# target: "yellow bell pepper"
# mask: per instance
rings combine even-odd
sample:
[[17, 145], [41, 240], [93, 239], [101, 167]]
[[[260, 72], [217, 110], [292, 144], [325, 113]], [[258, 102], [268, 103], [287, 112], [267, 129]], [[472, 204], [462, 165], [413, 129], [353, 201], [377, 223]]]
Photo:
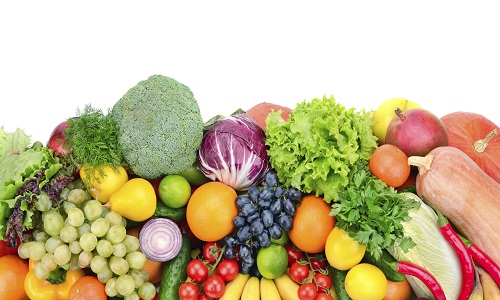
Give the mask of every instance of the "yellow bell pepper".
[[46, 280], [41, 280], [36, 277], [34, 269], [35, 267], [36, 261], [29, 259], [29, 271], [25, 277], [24, 286], [26, 293], [31, 300], [66, 300], [68, 297], [70, 289], [77, 280], [85, 275], [85, 273], [82, 269], [78, 270], [68, 270], [66, 274], [65, 282], [58, 284], [53, 284]]

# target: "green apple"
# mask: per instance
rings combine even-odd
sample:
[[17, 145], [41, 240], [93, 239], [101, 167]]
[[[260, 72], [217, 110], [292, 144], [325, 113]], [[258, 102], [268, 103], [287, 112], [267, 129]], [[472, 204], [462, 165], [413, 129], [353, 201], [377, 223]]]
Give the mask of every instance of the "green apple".
[[419, 104], [413, 101], [403, 98], [391, 98], [381, 103], [373, 115], [374, 121], [375, 122], [372, 128], [374, 134], [378, 139], [378, 144], [380, 145], [385, 144], [385, 140], [388, 126], [390, 122], [396, 115], [395, 111], [398, 107], [402, 111], [414, 108], [422, 108]]

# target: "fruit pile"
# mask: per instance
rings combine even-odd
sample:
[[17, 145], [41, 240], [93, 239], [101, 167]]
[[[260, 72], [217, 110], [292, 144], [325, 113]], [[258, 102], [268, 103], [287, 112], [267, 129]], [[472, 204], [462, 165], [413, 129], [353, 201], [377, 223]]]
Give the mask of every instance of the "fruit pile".
[[[158, 299], [162, 300], [253, 299], [317, 300], [464, 299], [480, 295], [486, 299], [500, 298], [500, 253], [500, 204], [497, 196], [500, 191], [499, 127], [478, 114], [458, 112], [439, 118], [413, 101], [397, 98], [384, 101], [374, 113], [348, 109], [330, 97], [302, 102], [293, 109], [272, 103], [260, 103], [246, 110], [238, 110], [229, 116], [216, 116], [203, 124], [189, 88], [171, 79], [157, 75], [140, 83], [125, 95], [122, 102], [107, 114], [88, 107], [76, 117], [67, 119], [56, 128], [46, 146], [38, 142], [32, 143], [22, 129], [12, 133], [0, 132], [0, 298], [19, 299]], [[161, 99], [190, 105], [187, 113], [181, 104], [168, 109], [168, 127], [150, 111], [142, 111], [134, 116], [135, 127], [129, 124], [128, 106], [142, 100], [141, 110], [152, 107]], [[184, 155], [194, 147], [199, 147], [196, 155]], [[142, 93], [141, 85], [147, 86], [149, 93]]]

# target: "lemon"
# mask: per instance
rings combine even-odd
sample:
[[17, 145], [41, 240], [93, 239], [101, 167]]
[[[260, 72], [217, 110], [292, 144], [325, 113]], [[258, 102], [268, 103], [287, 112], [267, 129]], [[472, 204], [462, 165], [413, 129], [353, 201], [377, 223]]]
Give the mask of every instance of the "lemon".
[[362, 259], [366, 250], [366, 244], [362, 244], [356, 241], [354, 238], [350, 237], [348, 233], [339, 227], [335, 227], [328, 236], [325, 246], [325, 255], [330, 265], [339, 270], [347, 270], [358, 264]]
[[350, 269], [347, 273], [345, 280], [345, 288], [348, 295], [354, 300], [379, 300], [384, 298], [388, 289], [388, 285], [386, 277], [382, 271], [376, 266], [366, 263], [360, 263]]
[[275, 243], [271, 243], [268, 247], [261, 248], [258, 252], [256, 262], [258, 270], [262, 276], [268, 279], [274, 279], [284, 274], [287, 268], [288, 264], [288, 257], [286, 249], [281, 245]]
[[179, 175], [166, 175], [160, 182], [158, 188], [158, 193], [161, 201], [166, 205], [172, 208], [179, 208], [185, 206], [188, 202], [191, 195], [191, 186], [187, 180], [183, 176]]
[[388, 126], [390, 122], [396, 115], [395, 111], [398, 107], [402, 111], [404, 111], [413, 108], [420, 108], [421, 106], [415, 102], [404, 98], [393, 98], [383, 101], [374, 113], [373, 118], [375, 122], [372, 128], [374, 134], [378, 139], [379, 146], [385, 143], [385, 139]]
[[[118, 191], [128, 180], [128, 175], [126, 170], [122, 167], [114, 168], [110, 166], [105, 166], [101, 168], [96, 167], [96, 169], [88, 165], [84, 165], [79, 172], [81, 178], [89, 192], [89, 193], [93, 198], [98, 200], [102, 203], [106, 203], [112, 194]], [[88, 172], [94, 172], [94, 176], [89, 176], [93, 173]], [[99, 168], [102, 172], [102, 173], [99, 172]]]

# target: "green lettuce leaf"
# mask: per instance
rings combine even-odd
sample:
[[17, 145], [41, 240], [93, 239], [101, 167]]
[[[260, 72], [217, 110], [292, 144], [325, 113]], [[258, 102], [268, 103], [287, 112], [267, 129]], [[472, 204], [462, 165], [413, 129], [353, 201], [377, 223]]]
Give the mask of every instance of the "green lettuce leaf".
[[31, 141], [30, 136], [26, 135], [24, 131], [18, 128], [15, 132], [9, 133], [5, 133], [3, 126], [0, 129], [0, 161], [10, 156], [14, 153], [19, 153], [26, 150]]
[[349, 109], [335, 101], [333, 96], [327, 97], [325, 96], [321, 99], [315, 98], [308, 102], [304, 101], [295, 106], [287, 122], [282, 119], [280, 112], [271, 112], [266, 119], [266, 142], [271, 165], [276, 171], [278, 176], [285, 186], [297, 188], [306, 193], [313, 193], [317, 196], [321, 196], [326, 202], [337, 201], [339, 191], [348, 185], [348, 177], [357, 162], [367, 163], [372, 153], [377, 147], [376, 138], [372, 132], [373, 119], [370, 113], [363, 110], [357, 111], [353, 108]]

